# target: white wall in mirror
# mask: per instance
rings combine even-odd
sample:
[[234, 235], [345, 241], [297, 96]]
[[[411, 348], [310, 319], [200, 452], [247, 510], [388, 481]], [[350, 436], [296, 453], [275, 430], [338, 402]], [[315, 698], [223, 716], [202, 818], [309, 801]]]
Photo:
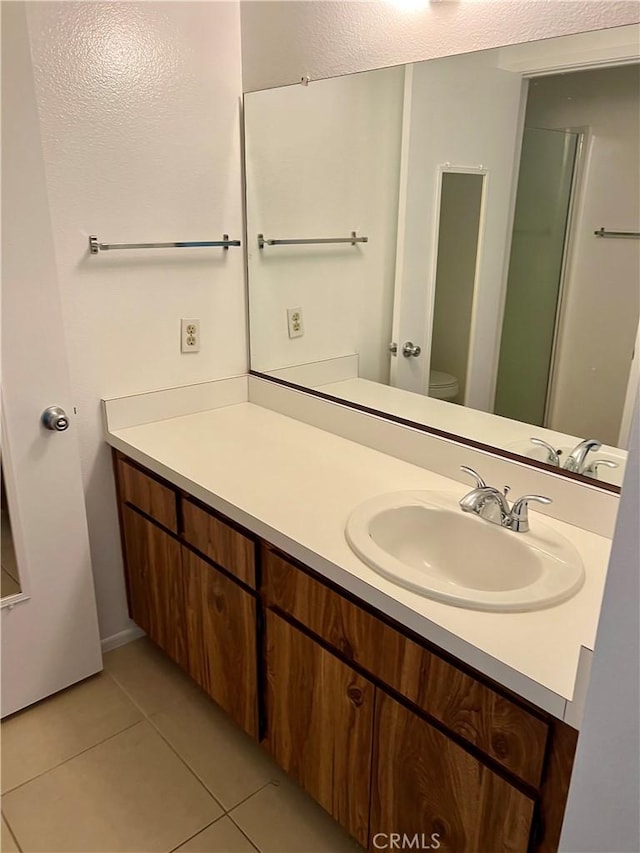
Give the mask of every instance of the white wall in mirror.
[[[587, 34], [588, 41], [564, 39], [443, 59], [245, 95], [248, 245], [252, 368], [364, 405], [546, 462], [549, 452], [530, 443], [532, 434], [568, 455], [583, 438], [598, 438], [606, 444], [596, 456], [619, 466], [616, 470], [601, 467], [596, 476], [619, 484], [625, 456], [625, 417], [635, 398], [635, 381], [630, 379], [631, 356], [638, 325], [638, 277], [640, 241], [596, 239], [593, 227], [638, 229], [638, 158], [638, 65], [527, 79], [522, 67], [557, 69], [559, 52], [551, 45], [560, 40], [568, 66], [590, 54], [594, 63], [637, 60], [637, 27], [612, 32]], [[509, 419], [488, 414], [494, 406], [525, 113], [527, 125], [579, 139], [581, 156], [569, 173], [571, 226], [566, 251], [560, 234], [561, 273], [555, 285], [557, 305], [547, 319], [547, 369], [539, 415], [520, 414], [506, 407]], [[446, 365], [435, 362], [441, 347], [432, 351], [442, 175], [455, 171], [484, 175], [467, 369], [459, 383], [467, 410], [427, 395], [451, 399], [435, 390], [433, 370], [448, 374]], [[258, 247], [257, 234], [275, 238], [345, 237], [355, 230], [370, 242], [355, 244]], [[286, 310], [301, 309], [304, 335], [290, 338]], [[523, 317], [522, 339], [543, 324], [535, 306]], [[422, 347], [420, 357], [403, 358], [401, 350], [407, 340]], [[392, 340], [398, 348], [395, 358], [387, 350]]]
[[[251, 303], [261, 321], [252, 325], [251, 344], [254, 366], [268, 370], [357, 352], [365, 375], [383, 383], [389, 379], [388, 342], [392, 315], [404, 77], [404, 67], [400, 67], [318, 82], [309, 87], [295, 86], [249, 95], [245, 98], [246, 126], [247, 220]], [[367, 244], [332, 247], [290, 246], [258, 248], [256, 235], [263, 232], [266, 239], [347, 236], [354, 230], [370, 239]], [[303, 309], [304, 337], [288, 338], [286, 309], [299, 306]]]

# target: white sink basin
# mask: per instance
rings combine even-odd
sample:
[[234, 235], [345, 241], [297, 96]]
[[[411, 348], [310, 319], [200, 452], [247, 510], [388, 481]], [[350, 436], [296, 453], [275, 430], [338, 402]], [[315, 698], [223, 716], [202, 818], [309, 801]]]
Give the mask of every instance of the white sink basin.
[[398, 584], [433, 599], [472, 609], [495, 611], [527, 611], [548, 607], [568, 599], [580, 589], [584, 581], [584, 570], [580, 556], [570, 542], [532, 515], [530, 533], [515, 533], [460, 510], [456, 494], [410, 491], [378, 496], [357, 507], [346, 522], [346, 538], [353, 551], [375, 571]]

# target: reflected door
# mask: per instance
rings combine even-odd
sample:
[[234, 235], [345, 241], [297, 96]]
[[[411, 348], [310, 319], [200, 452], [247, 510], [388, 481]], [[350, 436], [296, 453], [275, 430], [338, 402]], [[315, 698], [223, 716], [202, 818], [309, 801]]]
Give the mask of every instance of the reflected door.
[[42, 411], [55, 403], [73, 413], [44, 172], [24, 3], [2, 3], [2, 208], [7, 213], [2, 220], [2, 318], [3, 322], [2, 459], [21, 589], [2, 599], [2, 713], [3, 717], [100, 670], [102, 665], [79, 456], [74, 418], [66, 431], [46, 430], [41, 422]]
[[496, 389], [495, 414], [544, 427], [549, 390], [562, 282], [566, 238], [579, 135], [571, 132], [528, 128], [524, 132], [500, 351]]
[[[411, 65], [406, 69], [397, 251], [392, 340], [398, 343], [398, 354], [391, 358], [391, 385], [423, 394], [429, 394], [431, 368], [450, 373], [442, 364], [431, 364], [435, 312], [462, 312], [449, 320], [459, 338], [466, 337], [464, 348], [458, 346], [452, 369], [461, 373], [466, 362], [466, 376], [455, 376], [464, 389], [465, 404], [488, 412], [492, 406], [498, 347], [500, 304], [503, 293], [516, 158], [522, 129], [523, 88], [521, 75], [496, 68], [489, 58], [483, 65], [473, 55]], [[449, 306], [436, 305], [439, 248], [448, 249], [448, 271], [455, 274], [455, 246], [460, 237], [460, 222], [440, 223], [442, 175], [452, 172], [482, 175], [482, 215], [474, 239], [478, 257], [472, 288], [463, 288], [449, 299]], [[411, 342], [421, 348], [420, 356], [402, 356], [404, 343]], [[435, 346], [443, 351], [441, 334]], [[440, 352], [441, 358], [449, 360], [450, 353]]]

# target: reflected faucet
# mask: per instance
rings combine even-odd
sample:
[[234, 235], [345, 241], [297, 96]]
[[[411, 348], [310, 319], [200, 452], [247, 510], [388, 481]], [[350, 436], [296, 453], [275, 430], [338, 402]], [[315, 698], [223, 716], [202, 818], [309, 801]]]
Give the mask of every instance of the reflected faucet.
[[531, 437], [530, 442], [534, 445], [546, 449], [547, 453], [547, 457], [546, 461], [551, 465], [560, 466], [560, 451], [555, 449], [552, 445], [539, 438]]
[[528, 532], [530, 528], [528, 514], [528, 503], [534, 501], [545, 504], [553, 503], [550, 498], [539, 495], [525, 495], [519, 499], [510, 507], [506, 497], [510, 488], [506, 487], [504, 493], [494, 487], [488, 486], [479, 474], [472, 468], [465, 466], [461, 466], [461, 470], [471, 476], [476, 481], [476, 487], [461, 499], [459, 504], [463, 512], [472, 513], [489, 522], [499, 525], [515, 532]]
[[547, 452], [547, 463], [568, 471], [597, 479], [599, 467], [615, 468], [619, 467], [618, 463], [610, 460], [602, 459], [588, 460], [588, 454], [592, 451], [597, 451], [602, 447], [602, 443], [596, 439], [588, 439], [579, 443], [567, 457], [563, 465], [561, 465], [561, 451], [556, 449], [550, 444], [539, 438], [531, 437], [530, 441], [533, 445], [544, 448]]
[[584, 474], [586, 467], [586, 457], [592, 451], [598, 450], [602, 447], [602, 443], [596, 439], [586, 439], [578, 444], [570, 454], [568, 455], [563, 467], [567, 471]]

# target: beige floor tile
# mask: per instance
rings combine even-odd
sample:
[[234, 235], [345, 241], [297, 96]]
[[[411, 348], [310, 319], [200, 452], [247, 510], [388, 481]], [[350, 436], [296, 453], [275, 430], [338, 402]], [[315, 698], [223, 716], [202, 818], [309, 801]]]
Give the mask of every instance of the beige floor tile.
[[11, 833], [3, 817], [2, 821], [1, 842], [1, 847], [2, 853], [19, 853], [19, 849], [12, 834]]
[[198, 691], [187, 699], [150, 718], [151, 722], [171, 744], [176, 751], [219, 801], [227, 811], [271, 781], [281, 779], [284, 775], [264, 750], [229, 720], [228, 716], [202, 692]]
[[140, 723], [4, 796], [3, 811], [22, 849], [31, 853], [135, 853], [171, 850], [221, 816], [222, 810], [146, 720]]
[[147, 715], [154, 714], [199, 691], [194, 682], [156, 646], [148, 638], [144, 637], [107, 653], [104, 657], [105, 668]]
[[292, 782], [287, 780], [278, 785], [270, 784], [231, 811], [230, 816], [262, 853], [362, 853], [362, 849], [327, 813]]
[[256, 849], [229, 818], [223, 817], [183, 845], [179, 847], [176, 853], [256, 853]]
[[2, 744], [2, 790], [7, 791], [50, 769], [139, 721], [142, 717], [141, 713], [109, 675], [102, 673], [69, 688], [3, 721], [1, 728]]

